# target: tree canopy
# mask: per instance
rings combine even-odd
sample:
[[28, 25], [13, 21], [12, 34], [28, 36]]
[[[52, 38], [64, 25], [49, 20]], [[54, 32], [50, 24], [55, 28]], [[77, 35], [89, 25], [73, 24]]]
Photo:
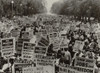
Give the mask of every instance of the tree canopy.
[[62, 3], [64, 4], [61, 4], [55, 3], [52, 8], [52, 12], [55, 13], [63, 15], [66, 15], [74, 17], [76, 19], [84, 21], [90, 21], [90, 19], [91, 17], [95, 19], [100, 20], [100, 0], [67, 0]]
[[1, 11], [0, 15], [3, 16], [10, 17], [8, 16], [15, 15], [21, 15], [19, 16], [26, 15], [30, 15], [40, 13], [46, 12], [44, 11], [46, 10], [42, 2], [44, 1], [42, 0], [13, 0], [13, 3], [12, 0], [0, 0], [0, 13]]

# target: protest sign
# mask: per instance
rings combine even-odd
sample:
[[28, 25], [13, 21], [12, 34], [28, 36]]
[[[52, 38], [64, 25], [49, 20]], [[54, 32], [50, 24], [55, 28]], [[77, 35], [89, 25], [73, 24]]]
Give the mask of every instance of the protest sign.
[[31, 67], [32, 65], [32, 61], [22, 60], [17, 60], [16, 58], [13, 68], [13, 72], [16, 73], [22, 73], [23, 69], [23, 68], [27, 67]]
[[35, 57], [36, 61], [36, 65], [39, 66], [52, 66], [53, 68], [54, 64], [54, 57], [49, 56], [37, 55]]
[[30, 40], [29, 39], [25, 39], [19, 38], [16, 44], [16, 51], [19, 56], [21, 56], [22, 52], [23, 42], [29, 42]]
[[24, 67], [26, 68], [22, 68], [22, 73], [35, 73], [32, 71], [34, 71], [32, 67]]
[[34, 73], [44, 73], [44, 67], [39, 66], [41, 67], [38, 66], [33, 68], [34, 69]]
[[94, 69], [88, 68], [76, 67], [67, 65], [66, 67], [59, 66], [59, 73], [94, 73]]
[[55, 65], [54, 67], [50, 66], [44, 66], [43, 69], [44, 67], [44, 72], [42, 73], [55, 73]]
[[39, 66], [35, 67], [27, 67], [23, 68], [23, 72], [21, 73], [55, 73], [53, 68], [49, 66], [45, 67]]
[[49, 40], [46, 38], [41, 36], [41, 37], [37, 39], [37, 42], [39, 46], [48, 46], [49, 44]]
[[63, 67], [59, 66], [59, 73], [88, 73], [86, 72], [81, 72], [74, 69]]
[[43, 54], [43, 55], [47, 53], [47, 49], [49, 48], [41, 46], [36, 46], [34, 52], [34, 53], [39, 54]]
[[90, 68], [94, 68], [95, 62], [95, 60], [91, 59], [81, 58], [83, 57], [76, 57], [75, 60], [75, 65], [73, 66], [77, 67]]
[[66, 36], [62, 38], [60, 46], [62, 48], [68, 47], [69, 41]]
[[27, 67], [23, 68], [23, 73], [44, 73], [44, 68], [42, 67]]
[[35, 58], [44, 59], [52, 59], [53, 61], [54, 57], [55, 56], [44, 56], [40, 54], [36, 54], [35, 57]]
[[14, 64], [14, 71], [12, 72], [17, 73], [23, 73], [23, 68], [26, 67], [30, 67], [32, 65], [28, 64]]
[[14, 56], [15, 50], [15, 38], [11, 37], [12, 38], [5, 38], [1, 39], [1, 48], [2, 56], [7, 58], [13, 56]]
[[28, 65], [32, 65], [32, 61], [31, 60], [29, 61], [30, 60], [25, 60], [19, 59], [21, 60], [16, 59], [14, 64], [23, 64], [24, 66], [24, 64]]
[[35, 47], [35, 44], [27, 42], [24, 42], [23, 44], [22, 55], [22, 59], [32, 60], [33, 58], [34, 51]]
[[60, 41], [61, 41], [59, 37], [57, 37], [51, 40], [53, 41], [51, 42], [53, 45], [53, 49], [54, 51], [58, 51], [60, 45]]
[[53, 56], [45, 56], [41, 55], [37, 55], [35, 56], [36, 60], [36, 65], [37, 67], [40, 66], [44, 68], [43, 71], [43, 73], [55, 73], [55, 68], [54, 61], [55, 61]]
[[79, 71], [79, 73], [83, 72], [84, 73], [94, 73], [94, 69], [92, 68], [88, 68], [76, 67], [67, 65], [66, 68], [68, 68], [73, 70], [73, 69], [77, 71]]
[[36, 63], [37, 61], [36, 65], [37, 63], [37, 66], [54, 66], [54, 60], [48, 59], [37, 59]]
[[82, 50], [84, 45], [85, 44], [81, 41], [76, 40], [74, 45], [73, 48], [74, 48], [73, 51], [76, 52], [79, 50], [83, 51]]

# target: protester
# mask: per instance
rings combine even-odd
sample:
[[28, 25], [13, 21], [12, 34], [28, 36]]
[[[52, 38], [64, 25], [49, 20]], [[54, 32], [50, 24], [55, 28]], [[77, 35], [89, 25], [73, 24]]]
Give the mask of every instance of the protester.
[[64, 48], [65, 52], [64, 58], [65, 56], [65, 62], [63, 63], [70, 65], [71, 59], [71, 54], [68, 49], [69, 48]]

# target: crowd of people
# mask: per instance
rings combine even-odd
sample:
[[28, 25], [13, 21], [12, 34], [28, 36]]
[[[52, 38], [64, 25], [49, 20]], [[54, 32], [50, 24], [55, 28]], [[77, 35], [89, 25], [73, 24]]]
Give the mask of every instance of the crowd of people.
[[[25, 38], [29, 39], [30, 42], [34, 43], [38, 46], [37, 40], [40, 35], [44, 36], [49, 42], [48, 49], [46, 55], [49, 56], [54, 56], [56, 60], [55, 62], [56, 68], [56, 72], [59, 72], [59, 68], [58, 65], [65, 66], [67, 65], [74, 66], [75, 60], [76, 57], [80, 57], [88, 59], [92, 59], [96, 61], [95, 62], [94, 68], [97, 70], [94, 72], [98, 73], [98, 70], [100, 66], [100, 53], [99, 38], [97, 32], [94, 30], [100, 27], [95, 28], [92, 26], [100, 24], [98, 23], [91, 23], [93, 24], [85, 23], [81, 22], [67, 19], [67, 17], [63, 16], [58, 16], [60, 17], [54, 16], [56, 17], [50, 16], [44, 16], [44, 18], [41, 14], [40, 16], [35, 16], [34, 18], [34, 22], [30, 21], [33, 23], [24, 23], [26, 22], [25, 20], [21, 21], [20, 19], [18, 20], [16, 20], [18, 22], [14, 24], [15, 20], [12, 20], [13, 22], [13, 26], [12, 24], [8, 30], [10, 30], [9, 36], [5, 36], [5, 34], [9, 34], [7, 32], [3, 32], [3, 30], [1, 30], [1, 38], [7, 38], [12, 36], [12, 35], [13, 34], [17, 34], [16, 36], [14, 35], [13, 37], [17, 38], [16, 39], [16, 42], [18, 42], [18, 39], [21, 38]], [[64, 40], [66, 40], [64, 44], [67, 44], [63, 47], [59, 47], [55, 45], [57, 43], [53, 43], [56, 41], [55, 40], [51, 41], [51, 39], [58, 39], [59, 41], [59, 46], [61, 45]], [[46, 29], [46, 26], [50, 25], [49, 29], [46, 30], [46, 33], [38, 33], [42, 30], [40, 29]], [[56, 32], [59, 36], [55, 35], [57, 36], [50, 37], [50, 34], [54, 32]], [[25, 31], [29, 32], [29, 35], [23, 35], [23, 31]], [[77, 42], [76, 44], [77, 41], [81, 43], [81, 47], [79, 44], [79, 48], [77, 47], [76, 46]], [[16, 33], [10, 33], [14, 31], [11, 30], [15, 30], [18, 32]], [[54, 46], [58, 47], [57, 48], [57, 49], [55, 52]], [[16, 24], [17, 27], [14, 27], [15, 25]], [[61, 33], [64, 31], [65, 31], [65, 33]], [[76, 50], [75, 51], [75, 46], [76, 48]], [[63, 40], [63, 41], [61, 40], [62, 38]], [[46, 36], [43, 35], [45, 34]], [[28, 20], [27, 18], [26, 20]], [[9, 23], [8, 25], [10, 25]], [[49, 30], [50, 28], [50, 32]], [[14, 28], [11, 28], [12, 27]], [[16, 49], [17, 51], [17, 48]], [[17, 52], [16, 53], [17, 55]]]

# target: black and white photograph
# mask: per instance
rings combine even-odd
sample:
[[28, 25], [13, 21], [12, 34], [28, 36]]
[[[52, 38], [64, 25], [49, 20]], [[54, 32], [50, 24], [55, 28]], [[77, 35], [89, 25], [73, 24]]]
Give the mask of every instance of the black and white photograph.
[[0, 73], [100, 73], [100, 0], [0, 0]]

